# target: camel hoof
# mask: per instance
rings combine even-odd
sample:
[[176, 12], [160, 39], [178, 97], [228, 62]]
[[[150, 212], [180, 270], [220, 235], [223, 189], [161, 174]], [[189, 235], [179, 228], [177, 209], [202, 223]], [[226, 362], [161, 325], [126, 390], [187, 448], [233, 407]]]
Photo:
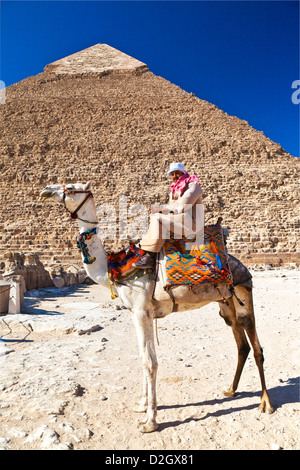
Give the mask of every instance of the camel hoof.
[[158, 429], [158, 425], [156, 422], [150, 421], [145, 422], [147, 423], [140, 423], [138, 428], [141, 433], [150, 433], [155, 431]]
[[233, 397], [235, 396], [235, 392], [232, 390], [230, 389], [226, 391], [223, 391], [223, 394], [228, 397]]
[[270, 403], [266, 403], [265, 401], [259, 405], [258, 409], [261, 413], [272, 414], [274, 411], [274, 409]]
[[143, 413], [147, 411], [147, 405], [145, 405], [137, 403], [137, 404], [134, 405], [133, 410], [134, 412], [139, 413]]

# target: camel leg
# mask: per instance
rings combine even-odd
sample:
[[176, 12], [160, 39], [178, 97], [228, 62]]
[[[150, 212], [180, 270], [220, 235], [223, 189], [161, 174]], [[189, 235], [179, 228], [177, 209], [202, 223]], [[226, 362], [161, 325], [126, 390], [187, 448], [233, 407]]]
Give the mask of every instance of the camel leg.
[[139, 402], [134, 405], [133, 410], [133, 411], [138, 413], [142, 413], [147, 411], [148, 403], [148, 391], [147, 376], [143, 368], [143, 392], [142, 397], [139, 401]]
[[269, 396], [266, 387], [263, 365], [264, 360], [263, 351], [259, 341], [256, 329], [253, 302], [252, 291], [249, 290], [241, 286], [237, 286], [235, 290], [238, 297], [244, 304], [242, 307], [234, 296], [233, 301], [236, 312], [237, 321], [245, 330], [253, 349], [255, 361], [258, 368], [261, 382], [262, 392], [261, 405], [260, 403], [259, 409], [263, 412], [271, 414], [274, 410], [271, 404]]
[[137, 334], [138, 341], [143, 370], [144, 382], [144, 390], [143, 397], [139, 404], [140, 406], [136, 407], [135, 408], [136, 411], [141, 411], [140, 407], [144, 405], [144, 410], [146, 407], [147, 414], [146, 421], [140, 425], [139, 430], [144, 433], [155, 431], [158, 427], [156, 420], [157, 413], [156, 390], [156, 378], [158, 365], [156, 355], [154, 343], [153, 324], [153, 319], [149, 317], [147, 312], [139, 310], [140, 311], [135, 310], [133, 313], [134, 322]]
[[233, 302], [229, 300], [227, 305], [223, 303], [219, 303], [220, 307], [220, 315], [225, 321], [227, 325], [231, 326], [232, 330], [236, 343], [238, 351], [238, 361], [234, 378], [232, 383], [229, 389], [223, 392], [225, 396], [234, 396], [237, 389], [238, 385], [244, 365], [248, 356], [250, 349], [243, 327], [238, 323]]
[[255, 326], [254, 326], [246, 331], [249, 338], [254, 351], [254, 355], [257, 367], [258, 367], [261, 382], [262, 392], [261, 403], [259, 407], [259, 411], [270, 414], [274, 412], [274, 408], [272, 407], [266, 386], [264, 373], [263, 366], [264, 359], [263, 355], [263, 351], [260, 345], [257, 334]]

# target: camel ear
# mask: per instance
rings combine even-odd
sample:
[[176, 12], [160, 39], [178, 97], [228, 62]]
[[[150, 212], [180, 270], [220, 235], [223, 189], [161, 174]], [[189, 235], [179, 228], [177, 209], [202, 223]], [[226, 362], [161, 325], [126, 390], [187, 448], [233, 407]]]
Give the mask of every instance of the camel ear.
[[84, 186], [84, 190], [90, 190], [91, 188], [91, 182], [87, 182]]

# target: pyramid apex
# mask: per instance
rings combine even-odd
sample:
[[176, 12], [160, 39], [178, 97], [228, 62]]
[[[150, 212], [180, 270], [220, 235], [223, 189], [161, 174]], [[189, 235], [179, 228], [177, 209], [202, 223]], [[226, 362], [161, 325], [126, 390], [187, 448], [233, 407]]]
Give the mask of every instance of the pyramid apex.
[[99, 43], [88, 48], [46, 65], [43, 71], [54, 73], [57, 75], [100, 75], [104, 75], [115, 72], [138, 71], [142, 72], [148, 70], [147, 65], [140, 61], [106, 44]]

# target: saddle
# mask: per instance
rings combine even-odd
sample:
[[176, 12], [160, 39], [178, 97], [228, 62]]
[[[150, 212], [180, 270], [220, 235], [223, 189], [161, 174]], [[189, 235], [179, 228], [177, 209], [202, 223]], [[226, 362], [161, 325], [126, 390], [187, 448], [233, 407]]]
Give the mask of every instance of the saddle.
[[[141, 270], [132, 266], [146, 253], [134, 243], [131, 243], [127, 248], [117, 253], [110, 253], [108, 257], [108, 272], [110, 281], [121, 284], [125, 281], [132, 281], [147, 274], [153, 281], [152, 299], [160, 301], [171, 299], [173, 303], [173, 311], [176, 311], [176, 297], [189, 304], [193, 299], [196, 303], [200, 301], [223, 300], [224, 302], [234, 294], [234, 286], [241, 285], [251, 290], [252, 286], [252, 276], [246, 267], [238, 260], [231, 255], [227, 254], [226, 246], [226, 231], [218, 224], [204, 227], [204, 243], [200, 246], [194, 246], [192, 250], [186, 250], [186, 243], [193, 243], [192, 239], [184, 238], [179, 240], [171, 238], [166, 241], [156, 260], [156, 269]], [[115, 297], [112, 291], [112, 298]]]
[[[156, 275], [159, 262], [163, 257], [164, 261], [166, 276], [166, 288], [177, 285], [197, 284], [201, 283], [228, 284], [232, 284], [232, 278], [227, 258], [223, 237], [222, 227], [218, 224], [204, 227], [204, 244], [191, 251], [186, 250], [187, 243], [193, 243], [193, 239], [188, 238], [176, 239], [172, 237], [166, 241], [162, 250], [157, 259]], [[108, 256], [108, 264], [110, 279], [118, 283], [133, 280], [146, 274], [150, 274], [149, 270], [145, 271], [134, 267], [133, 264], [138, 261], [146, 253], [134, 243], [131, 243], [127, 248], [117, 253], [110, 253]]]

